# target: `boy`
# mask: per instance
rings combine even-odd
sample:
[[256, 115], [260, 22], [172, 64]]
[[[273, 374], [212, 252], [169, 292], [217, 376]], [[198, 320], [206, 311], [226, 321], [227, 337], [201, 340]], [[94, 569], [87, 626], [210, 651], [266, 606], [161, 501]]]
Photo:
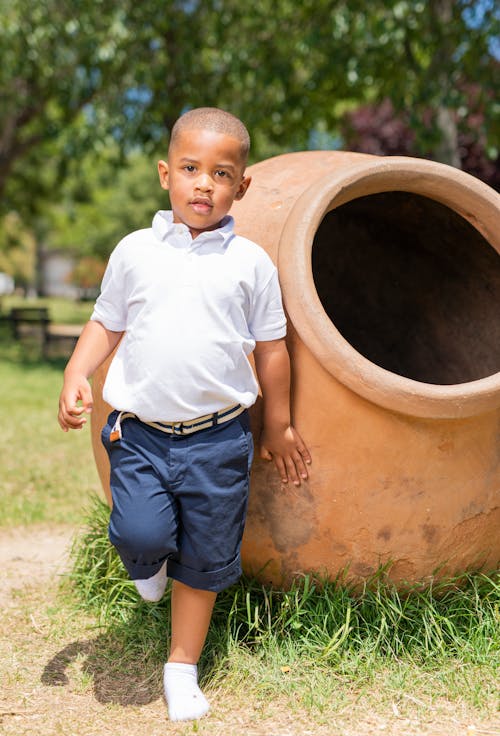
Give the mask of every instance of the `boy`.
[[244, 173], [250, 140], [244, 124], [231, 114], [215, 108], [198, 108], [183, 114], [172, 129], [167, 161], [158, 162], [161, 188], [169, 190], [172, 212], [158, 211], [150, 228], [126, 235], [111, 255], [98, 300], [65, 371], [58, 418], [62, 430], [81, 429], [93, 404], [88, 378], [121, 341], [108, 372], [103, 396], [115, 409], [101, 435], [110, 458], [113, 505], [109, 528], [110, 538], [142, 597], [153, 602], [162, 598], [168, 576], [172, 578], [172, 624], [170, 654], [164, 669], [164, 690], [171, 720], [190, 720], [202, 717], [210, 708], [197, 683], [197, 664], [205, 641], [217, 592], [236, 582], [241, 573], [239, 553], [246, 511], [249, 472], [253, 450], [247, 408], [255, 402], [258, 387], [247, 357], [253, 351], [264, 403], [264, 427], [261, 439], [261, 457], [273, 459], [283, 482], [299, 483], [308, 476], [309, 452], [289, 420], [290, 367], [285, 341], [286, 326], [275, 267], [260, 246], [233, 234], [233, 219], [227, 215], [234, 200], [242, 199], [251, 181]]

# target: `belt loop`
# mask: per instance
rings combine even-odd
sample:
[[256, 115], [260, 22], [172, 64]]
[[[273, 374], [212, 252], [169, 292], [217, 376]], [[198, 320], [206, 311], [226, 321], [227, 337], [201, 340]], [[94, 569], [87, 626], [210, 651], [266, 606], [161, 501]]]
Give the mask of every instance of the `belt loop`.
[[212, 414], [212, 425], [213, 427], [218, 425], [219, 412], [217, 411]]

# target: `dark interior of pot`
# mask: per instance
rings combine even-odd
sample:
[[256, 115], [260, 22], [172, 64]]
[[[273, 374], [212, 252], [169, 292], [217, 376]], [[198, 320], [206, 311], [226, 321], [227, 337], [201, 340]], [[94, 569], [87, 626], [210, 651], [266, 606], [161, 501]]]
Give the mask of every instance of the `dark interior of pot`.
[[312, 253], [313, 275], [318, 295], [326, 312], [340, 333], [357, 351], [382, 368], [418, 381], [434, 384], [456, 384], [480, 379], [500, 371], [500, 255], [470, 223], [449, 208], [427, 197], [405, 192], [395, 191], [360, 197], [326, 214], [316, 233]]

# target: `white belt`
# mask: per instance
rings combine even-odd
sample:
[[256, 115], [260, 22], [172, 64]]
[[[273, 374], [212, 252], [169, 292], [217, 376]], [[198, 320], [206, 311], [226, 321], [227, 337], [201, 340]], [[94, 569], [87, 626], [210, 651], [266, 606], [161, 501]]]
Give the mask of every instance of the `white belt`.
[[115, 423], [110, 434], [110, 441], [113, 442], [122, 438], [121, 423], [124, 419], [133, 418], [149, 426], [168, 434], [179, 435], [186, 435], [206, 429], [231, 420], [241, 414], [247, 408], [240, 404], [236, 404], [221, 410], [194, 419], [185, 421], [167, 422], [144, 421], [139, 419], [134, 413], [124, 411], [119, 413]]

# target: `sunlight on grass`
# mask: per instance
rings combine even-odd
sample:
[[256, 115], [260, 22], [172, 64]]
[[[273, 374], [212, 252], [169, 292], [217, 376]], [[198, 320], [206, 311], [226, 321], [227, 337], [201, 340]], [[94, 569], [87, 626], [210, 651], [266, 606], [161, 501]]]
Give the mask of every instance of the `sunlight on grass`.
[[[288, 591], [269, 589], [246, 577], [219, 595], [200, 668], [203, 685], [212, 691], [218, 688], [266, 708], [277, 699], [292, 713], [305, 708], [317, 723], [329, 723], [333, 713], [341, 715], [365, 708], [425, 719], [441, 708], [471, 708], [492, 718], [497, 708], [500, 653], [500, 583], [498, 573], [466, 574], [453, 580], [435, 581], [429, 586], [409, 585], [403, 593], [388, 582], [387, 569], [381, 568], [362, 589], [350, 587], [340, 573], [334, 582], [303, 575]], [[13, 342], [4, 326], [0, 336], [0, 380], [2, 387], [0, 414], [3, 438], [0, 450], [0, 526], [55, 522], [82, 525], [72, 552], [72, 567], [52, 616], [59, 621], [51, 635], [55, 643], [62, 633], [76, 631], [83, 621], [92, 621], [92, 638], [65, 648], [54, 658], [52, 678], [73, 654], [76, 658], [70, 670], [76, 693], [86, 693], [93, 683], [107, 680], [132, 685], [137, 702], [147, 702], [161, 693], [161, 667], [168, 649], [169, 590], [160, 604], [147, 605], [140, 600], [106, 534], [110, 508], [97, 496], [101, 491], [91, 447], [89, 426], [80, 432], [62, 433], [56, 419], [58, 397], [62, 380], [63, 360], [40, 361], [40, 355]]]
[[[285, 696], [298, 707], [312, 708], [317, 714], [332, 708], [340, 710], [359, 697], [397, 704], [402, 711], [418, 696], [428, 705], [440, 699], [462, 701], [484, 712], [494, 712], [497, 697], [500, 642], [500, 582], [498, 573], [473, 573], [427, 585], [408, 584], [404, 593], [390, 582], [384, 567], [360, 589], [351, 587], [341, 579], [329, 581], [303, 575], [288, 591], [269, 589], [248, 578], [219, 594], [201, 663], [204, 683], [214, 688], [219, 683], [264, 700]], [[148, 676], [162, 663], [167, 646], [164, 638], [169, 626], [169, 594], [155, 606], [142, 603], [107, 537], [108, 507], [96, 497], [87, 509], [87, 523], [74, 544], [71, 579], [83, 610], [97, 613], [104, 633], [114, 641], [118, 658], [140, 662]]]
[[38, 356], [24, 353], [22, 346], [12, 343], [4, 327], [0, 344], [0, 384], [2, 388], [2, 400], [0, 404], [0, 424], [3, 434], [0, 449], [0, 466], [2, 470], [0, 481], [0, 525], [7, 526], [40, 522], [76, 522], [81, 519], [83, 505], [92, 492], [98, 492], [100, 487], [91, 449], [90, 428], [68, 434], [63, 433], [57, 422], [57, 405], [62, 382], [63, 361], [41, 362]]

